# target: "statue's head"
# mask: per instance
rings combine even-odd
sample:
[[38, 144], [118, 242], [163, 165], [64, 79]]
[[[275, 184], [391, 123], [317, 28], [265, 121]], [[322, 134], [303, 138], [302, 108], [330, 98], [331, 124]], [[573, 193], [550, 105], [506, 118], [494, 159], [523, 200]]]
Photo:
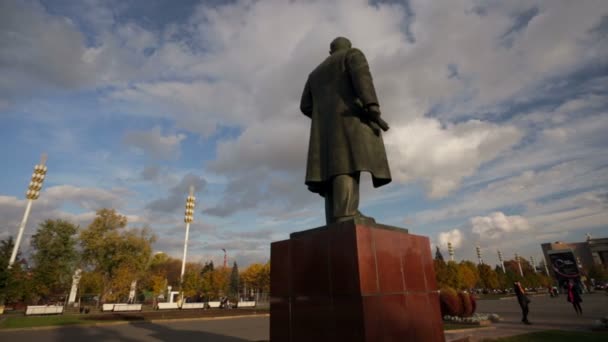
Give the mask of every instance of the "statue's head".
[[330, 54], [332, 54], [337, 51], [351, 48], [352, 46], [350, 40], [344, 37], [336, 37], [330, 44]]

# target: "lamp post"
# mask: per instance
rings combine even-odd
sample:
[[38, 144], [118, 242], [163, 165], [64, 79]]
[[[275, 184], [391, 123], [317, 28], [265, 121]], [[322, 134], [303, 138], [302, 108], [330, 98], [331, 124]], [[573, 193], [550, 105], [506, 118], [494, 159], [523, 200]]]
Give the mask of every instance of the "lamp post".
[[479, 265], [483, 264], [483, 262], [481, 252], [479, 244], [477, 247], [476, 245], [476, 252], [478, 259], [478, 263]]
[[183, 257], [180, 278], [180, 282], [183, 284], [185, 269], [186, 262], [187, 250], [189, 235], [189, 231], [190, 225], [193, 221], [193, 217], [195, 205], [195, 201], [196, 199], [193, 194], [194, 194], [194, 187], [190, 185], [189, 194], [186, 200], [184, 221], [186, 224], [186, 229], [184, 247]]
[[506, 269], [505, 268], [504, 262], [501, 251], [499, 249], [497, 252], [499, 261], [503, 271], [503, 273], [506, 273]]
[[519, 270], [520, 274], [520, 275], [523, 279], [523, 271], [522, 269], [519, 255], [516, 252], [515, 254], [515, 258], [518, 265]]
[[26, 197], [28, 200], [23, 218], [20, 225], [18, 233], [9, 262], [8, 266], [10, 269], [15, 261], [22, 237], [32, 206], [34, 200], [38, 199], [47, 171], [46, 163], [47, 159], [47, 155], [42, 153], [40, 164], [35, 165], [33, 174], [26, 193]]
[[447, 243], [448, 249], [448, 251], [450, 258], [451, 261], [454, 261], [454, 252], [451, 242], [449, 242]]

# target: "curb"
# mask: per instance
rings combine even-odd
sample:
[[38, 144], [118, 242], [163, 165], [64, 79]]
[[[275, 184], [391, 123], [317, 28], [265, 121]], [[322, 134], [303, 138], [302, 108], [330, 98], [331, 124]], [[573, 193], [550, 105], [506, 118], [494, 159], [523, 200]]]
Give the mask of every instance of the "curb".
[[444, 330], [444, 334], [453, 334], [470, 332], [474, 331], [487, 330], [493, 330], [497, 328], [494, 326], [490, 326], [488, 327], [470, 328], [458, 329], [448, 330]]

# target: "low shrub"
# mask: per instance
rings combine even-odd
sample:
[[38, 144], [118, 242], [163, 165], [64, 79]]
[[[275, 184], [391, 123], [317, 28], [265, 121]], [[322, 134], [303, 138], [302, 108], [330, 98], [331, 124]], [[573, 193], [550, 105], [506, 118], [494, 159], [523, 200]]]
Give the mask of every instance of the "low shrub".
[[471, 304], [472, 308], [472, 313], [474, 314], [476, 312], [477, 306], [476, 300], [475, 296], [471, 294], [469, 297], [470, 297]]
[[447, 315], [450, 316], [462, 316], [463, 307], [460, 299], [457, 292], [451, 288], [447, 287], [441, 289], [440, 294], [440, 305], [442, 317]]
[[462, 307], [461, 315], [459, 316], [465, 317], [471, 317], [474, 311], [472, 307], [471, 298], [471, 297], [468, 293], [464, 292], [458, 292], [458, 297], [461, 303]]

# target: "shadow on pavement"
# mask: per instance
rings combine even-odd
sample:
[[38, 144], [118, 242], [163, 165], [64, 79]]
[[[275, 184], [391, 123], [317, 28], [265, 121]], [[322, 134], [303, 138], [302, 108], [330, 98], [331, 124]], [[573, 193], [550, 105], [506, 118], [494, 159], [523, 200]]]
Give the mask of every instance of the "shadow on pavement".
[[187, 342], [191, 341], [220, 342], [243, 342], [248, 340], [201, 331], [183, 330], [174, 329], [161, 325], [148, 322], [135, 322], [124, 325], [83, 327], [85, 326], [73, 326], [65, 327], [56, 330], [55, 341], [82, 341], [86, 342], [111, 341], [131, 342], [148, 341]]

